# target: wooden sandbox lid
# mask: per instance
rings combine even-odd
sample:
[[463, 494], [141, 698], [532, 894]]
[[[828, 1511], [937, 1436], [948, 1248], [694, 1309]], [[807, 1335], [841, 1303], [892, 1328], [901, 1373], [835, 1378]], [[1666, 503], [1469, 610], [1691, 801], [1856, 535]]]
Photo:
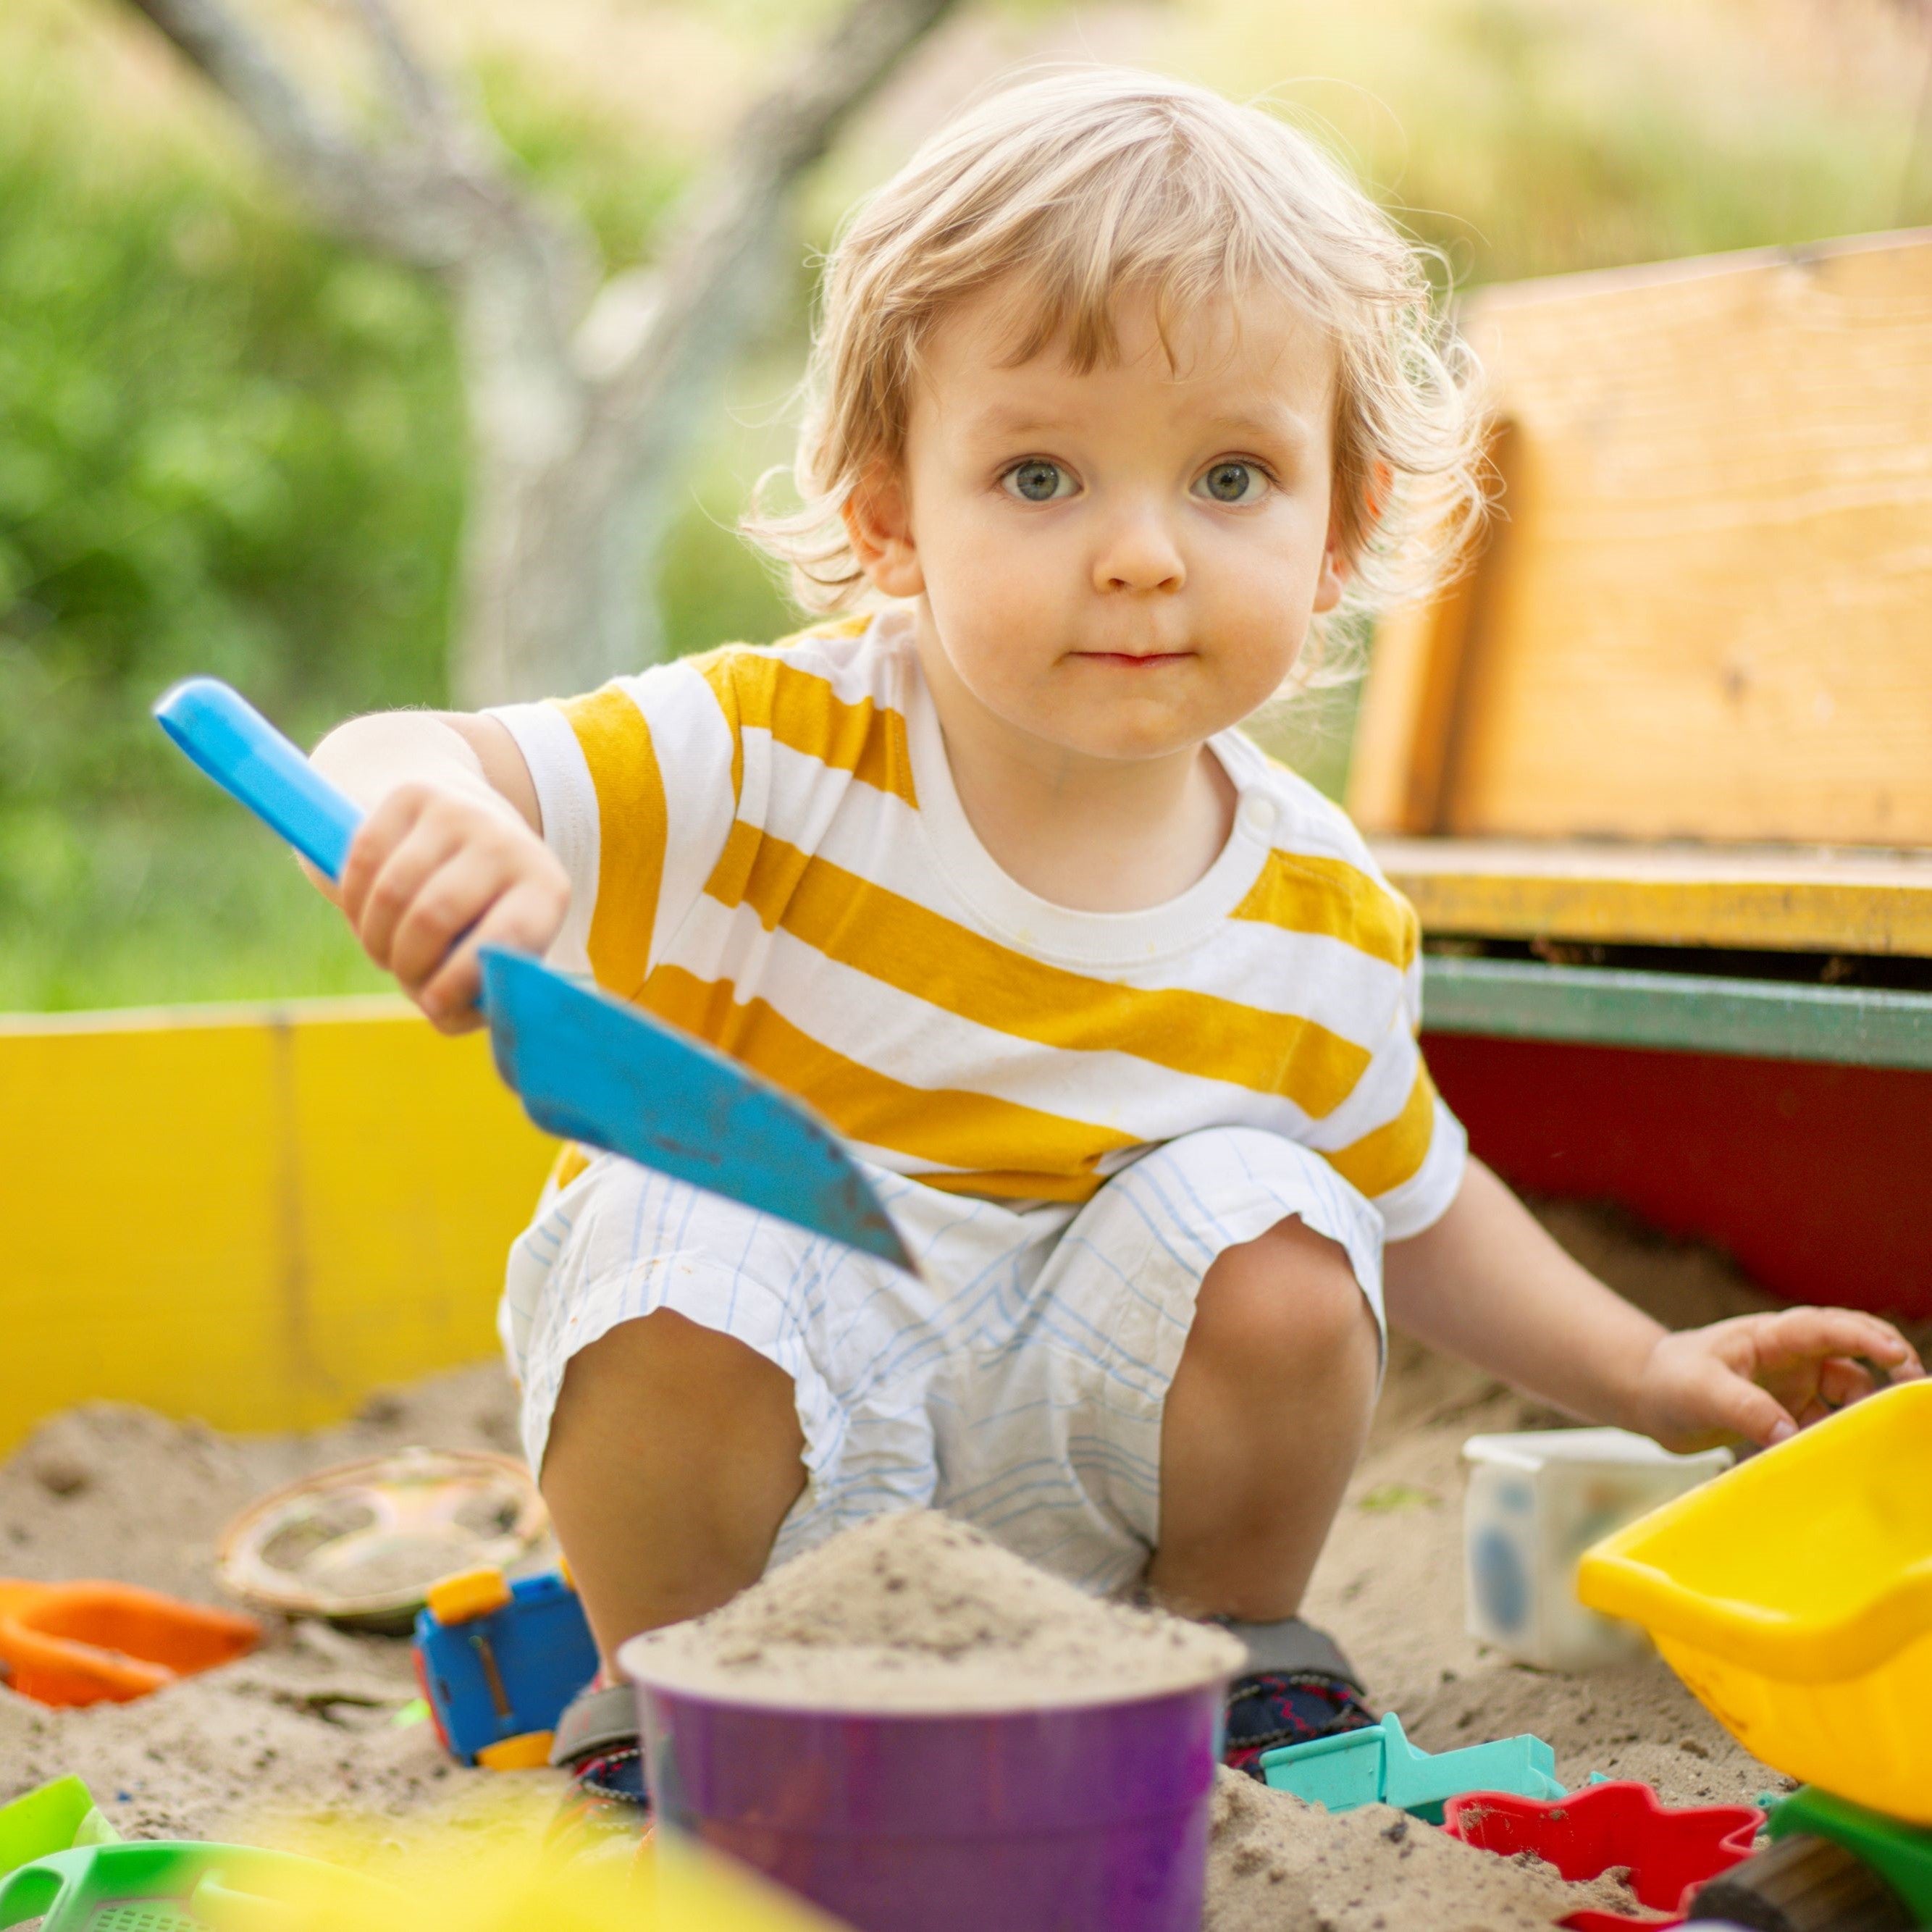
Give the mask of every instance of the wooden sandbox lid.
[[1384, 626], [1363, 701], [1348, 804], [1434, 934], [1932, 957], [1932, 230], [1486, 290], [1469, 303], [1463, 326], [1486, 370], [1502, 507], [1468, 574], [1438, 599]]

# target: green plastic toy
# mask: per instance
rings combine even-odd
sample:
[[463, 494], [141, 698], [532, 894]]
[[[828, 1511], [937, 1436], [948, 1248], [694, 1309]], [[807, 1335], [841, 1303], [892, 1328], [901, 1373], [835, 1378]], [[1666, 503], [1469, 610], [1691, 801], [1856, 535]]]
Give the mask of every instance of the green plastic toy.
[[1767, 1828], [1774, 1842], [1801, 1832], [1834, 1840], [1881, 1874], [1924, 1924], [1932, 1924], [1932, 1829], [1906, 1824], [1814, 1787], [1802, 1787], [1775, 1807]]
[[316, 1860], [255, 1848], [182, 1840], [103, 1844], [54, 1853], [23, 1864], [0, 1881], [0, 1929], [39, 1919], [41, 1932], [254, 1932], [286, 1926], [289, 1899], [348, 1890], [360, 1896], [383, 1890], [372, 1881]]
[[1267, 1784], [1339, 1813], [1375, 1802], [1386, 1802], [1432, 1823], [1441, 1824], [1447, 1800], [1473, 1790], [1499, 1792], [1538, 1799], [1562, 1798], [1566, 1789], [1556, 1778], [1554, 1753], [1549, 1744], [1530, 1733], [1432, 1755], [1408, 1743], [1399, 1718], [1391, 1712], [1375, 1726], [1265, 1753], [1259, 1760]]
[[0, 1808], [0, 1880], [21, 1865], [58, 1852], [118, 1840], [118, 1834], [99, 1811], [86, 1784], [77, 1776], [69, 1775], [52, 1780]]
[[1932, 1828], [1900, 1821], [1816, 1787], [1806, 1786], [1774, 1804], [1767, 1828], [1769, 1845], [1702, 1888], [1693, 1904], [1694, 1913], [1786, 1932], [1835, 1932], [1852, 1924], [1874, 1932], [1932, 1925]]

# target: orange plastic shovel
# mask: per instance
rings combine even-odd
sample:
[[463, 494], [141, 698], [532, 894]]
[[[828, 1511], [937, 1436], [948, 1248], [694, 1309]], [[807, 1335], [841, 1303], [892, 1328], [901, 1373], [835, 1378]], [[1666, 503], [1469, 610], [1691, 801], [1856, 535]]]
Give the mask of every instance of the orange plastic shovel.
[[246, 1616], [188, 1603], [154, 1591], [106, 1580], [46, 1583], [0, 1577], [0, 1677], [17, 1694], [50, 1706], [75, 1706], [137, 1699], [178, 1679], [226, 1663], [253, 1650], [260, 1638], [260, 1625]]

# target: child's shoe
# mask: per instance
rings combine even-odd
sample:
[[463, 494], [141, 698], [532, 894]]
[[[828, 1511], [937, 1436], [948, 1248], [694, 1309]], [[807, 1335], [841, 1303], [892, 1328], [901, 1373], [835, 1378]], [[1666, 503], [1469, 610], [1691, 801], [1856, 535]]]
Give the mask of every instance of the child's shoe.
[[549, 1827], [546, 1843], [551, 1852], [566, 1858], [592, 1852], [628, 1856], [650, 1832], [652, 1811], [644, 1783], [643, 1756], [634, 1694], [627, 1685], [593, 1686], [580, 1694], [559, 1720], [550, 1754], [550, 1763], [569, 1772], [573, 1784]]
[[1251, 1669], [1234, 1682], [1228, 1700], [1225, 1763], [1260, 1780], [1260, 1757], [1270, 1750], [1367, 1726], [1377, 1722], [1352, 1666], [1330, 1637], [1297, 1618], [1262, 1625], [1217, 1620], [1249, 1646]]
[[1295, 1673], [1258, 1672], [1237, 1678], [1229, 1693], [1224, 1762], [1258, 1780], [1264, 1777], [1258, 1761], [1267, 1751], [1372, 1725], [1378, 1721], [1353, 1684], [1316, 1671]]

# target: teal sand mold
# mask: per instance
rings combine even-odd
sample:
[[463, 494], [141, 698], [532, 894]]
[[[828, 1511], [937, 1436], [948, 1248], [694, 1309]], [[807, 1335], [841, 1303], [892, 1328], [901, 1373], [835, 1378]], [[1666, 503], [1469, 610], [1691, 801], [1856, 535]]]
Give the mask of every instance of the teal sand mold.
[[1389, 1804], [1432, 1823], [1441, 1824], [1446, 1802], [1470, 1791], [1498, 1792], [1534, 1798], [1561, 1798], [1566, 1789], [1556, 1778], [1554, 1752], [1546, 1742], [1530, 1733], [1432, 1755], [1408, 1743], [1398, 1716], [1391, 1712], [1374, 1726], [1264, 1754], [1259, 1762], [1267, 1784], [1338, 1814], [1378, 1802]]

